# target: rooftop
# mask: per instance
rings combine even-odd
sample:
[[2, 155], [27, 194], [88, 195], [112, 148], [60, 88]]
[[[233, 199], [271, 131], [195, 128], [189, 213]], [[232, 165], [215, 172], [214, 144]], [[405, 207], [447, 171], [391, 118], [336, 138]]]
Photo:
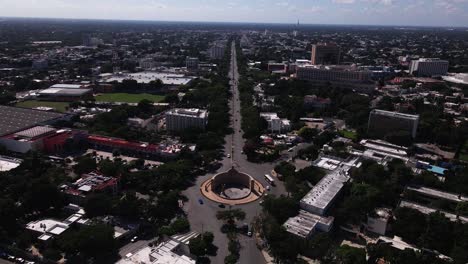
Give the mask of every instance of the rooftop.
[[399, 207], [404, 207], [413, 209], [417, 210], [422, 213], [427, 215], [438, 211], [445, 215], [449, 220], [455, 222], [459, 220], [464, 223], [468, 223], [468, 217], [460, 216], [457, 217], [457, 215], [447, 212], [433, 208], [422, 205], [415, 203], [403, 200], [399, 203]]
[[62, 118], [65, 116], [64, 114], [53, 112], [14, 107], [4, 106], [0, 106], [0, 136], [13, 133], [19, 131], [41, 124], [45, 123]]
[[69, 89], [77, 89], [84, 88], [84, 85], [78, 84], [56, 84], [54, 85], [53, 85], [49, 88]]
[[196, 262], [188, 256], [182, 255], [177, 254], [176, 251], [180, 244], [178, 241], [171, 240], [162, 243], [155, 247], [145, 247], [133, 253], [128, 254], [126, 257], [118, 261], [116, 264], [195, 264]]
[[193, 108], [174, 108], [176, 109], [172, 109], [167, 112], [169, 114], [183, 116], [195, 117], [199, 117], [203, 118], [207, 116], [208, 112], [209, 111], [201, 109]]
[[150, 83], [151, 81], [160, 80], [166, 85], [185, 85], [192, 81], [194, 77], [189, 77], [182, 74], [171, 73], [157, 72], [152, 72], [146, 71], [148, 72], [143, 72], [127, 74], [113, 75], [109, 77], [101, 80], [107, 82], [115, 82], [113, 81], [121, 82], [126, 79], [136, 80], [139, 83]]
[[0, 172], [9, 171], [17, 167], [21, 164], [23, 160], [9, 157], [4, 156], [0, 156]]
[[289, 233], [291, 233], [303, 238], [309, 237], [313, 232], [317, 230], [326, 232], [330, 229], [333, 223], [334, 219], [333, 217], [325, 217], [310, 213], [303, 210], [300, 210], [298, 215], [294, 217], [290, 217], [283, 225]]
[[[340, 191], [344, 185], [350, 178], [348, 172], [353, 166], [360, 166], [359, 159], [355, 158], [346, 162], [341, 162], [338, 164], [333, 164], [331, 167], [333, 168], [331, 172], [321, 179], [318, 184], [314, 186], [314, 188], [301, 199], [300, 203], [303, 204], [324, 210], [326, 209]], [[325, 162], [330, 162], [332, 158], [328, 158]]]
[[406, 189], [422, 194], [436, 198], [441, 198], [449, 200], [456, 202], [468, 202], [468, 198], [467, 196], [459, 195], [442, 191], [430, 188], [424, 187], [407, 187]]
[[371, 114], [376, 114], [391, 117], [408, 119], [413, 120], [419, 120], [419, 115], [413, 115], [396, 112], [387, 111], [383, 110], [375, 109], [373, 110], [372, 110]]
[[38, 93], [39, 95], [43, 95], [47, 96], [49, 95], [62, 96], [80, 96], [88, 93], [92, 90], [91, 89], [77, 88], [72, 88], [74, 89], [68, 88], [50, 88], [43, 90]]
[[15, 133], [15, 136], [18, 136], [24, 138], [30, 138], [28, 139], [39, 137], [56, 131], [56, 129], [50, 127], [44, 126], [36, 126], [31, 128]]

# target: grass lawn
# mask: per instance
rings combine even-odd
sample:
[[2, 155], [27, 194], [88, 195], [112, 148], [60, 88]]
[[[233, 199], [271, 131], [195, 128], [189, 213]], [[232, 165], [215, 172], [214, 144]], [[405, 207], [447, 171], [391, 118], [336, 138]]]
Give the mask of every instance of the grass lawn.
[[26, 101], [20, 102], [15, 105], [18, 107], [28, 108], [45, 107], [50, 107], [55, 109], [56, 111], [61, 112], [66, 112], [66, 107], [68, 107], [70, 103], [66, 102], [61, 102], [41, 101], [33, 100], [30, 100]]
[[352, 131], [346, 130], [342, 130], [338, 133], [342, 136], [349, 139], [354, 140], [356, 139], [357, 135], [357, 133]]
[[164, 96], [145, 93], [138, 94], [120, 93], [108, 93], [106, 94], [102, 94], [95, 96], [95, 100], [99, 102], [112, 102], [133, 103], [139, 103], [141, 100], [146, 99], [155, 102], [160, 102], [164, 100]]

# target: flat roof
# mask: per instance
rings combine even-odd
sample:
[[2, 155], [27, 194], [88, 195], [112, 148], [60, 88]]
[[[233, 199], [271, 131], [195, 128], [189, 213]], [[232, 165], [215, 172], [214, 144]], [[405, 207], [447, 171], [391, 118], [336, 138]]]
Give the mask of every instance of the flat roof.
[[328, 174], [323, 178], [320, 181], [314, 188], [301, 199], [301, 203], [303, 203], [323, 210], [328, 207], [331, 202], [341, 190], [345, 182], [349, 181], [349, 176], [344, 173], [348, 170], [338, 169]]
[[9, 157], [4, 156], [0, 156], [0, 172], [9, 171], [17, 167], [21, 164], [23, 160]]
[[44, 95], [67, 96], [80, 96], [85, 94], [91, 92], [91, 89], [77, 88], [72, 89], [66, 88], [49, 88], [44, 90], [43, 90], [38, 93], [40, 95]]
[[53, 88], [70, 89], [79, 89], [84, 87], [84, 85], [80, 84], [56, 84], [54, 85], [53, 85], [49, 88]]
[[[359, 162], [359, 158], [353, 158], [346, 161], [342, 161], [338, 164], [330, 167], [335, 168], [330, 172], [317, 183], [301, 200], [300, 203], [320, 209], [325, 210], [334, 199], [341, 190], [344, 185], [350, 178], [348, 171], [353, 167], [358, 167], [362, 164]], [[329, 161], [333, 160], [332, 157], [324, 158]], [[325, 157], [320, 157], [319, 162]], [[335, 159], [338, 161], [340, 159]]]
[[138, 250], [129, 254], [123, 258], [119, 260], [116, 264], [175, 264], [195, 264], [196, 261], [187, 256], [176, 253], [179, 243], [173, 240], [171, 240], [162, 243], [155, 247], [145, 247]]
[[56, 131], [56, 129], [54, 128], [49, 127], [45, 126], [37, 126], [24, 130], [20, 131], [14, 134], [17, 136], [25, 138], [33, 138], [41, 136]]
[[419, 120], [419, 115], [414, 115], [397, 112], [393, 112], [384, 110], [375, 109], [370, 113], [375, 114], [377, 114], [386, 116], [391, 117], [408, 119], [413, 120]]
[[415, 203], [403, 200], [399, 203], [399, 207], [404, 207], [414, 209], [422, 213], [427, 215], [438, 211], [445, 215], [450, 221], [455, 222], [459, 220], [464, 223], [468, 223], [468, 217], [460, 216], [457, 217], [457, 215], [444, 211], [429, 207]]
[[300, 210], [298, 215], [294, 217], [290, 217], [283, 225], [286, 229], [287, 232], [291, 233], [303, 238], [306, 238], [312, 234], [316, 229], [318, 224], [321, 224], [330, 228], [333, 223], [334, 219], [333, 217], [325, 217], [310, 213], [304, 210]]
[[43, 111], [31, 109], [14, 107], [6, 106], [0, 106], [0, 136], [17, 132], [31, 127], [40, 124], [52, 121], [58, 119], [63, 118], [65, 114], [55, 112], [47, 111]]
[[468, 198], [467, 196], [459, 195], [447, 192], [441, 191], [436, 189], [424, 187], [407, 187], [406, 189], [419, 193], [436, 198], [441, 198], [449, 200], [456, 202], [468, 202]]
[[168, 109], [167, 114], [182, 116], [193, 117], [198, 117], [203, 118], [207, 117], [208, 111], [206, 110], [194, 108], [175, 108], [173, 109], [169, 110]]
[[127, 79], [135, 80], [139, 83], [149, 83], [158, 79], [162, 81], [166, 85], [186, 85], [195, 78], [187, 76], [183, 74], [170, 73], [158, 72], [152, 72], [146, 71], [148, 72], [143, 72], [127, 74], [115, 75], [100, 80], [106, 82], [111, 82], [115, 81], [120, 82]]

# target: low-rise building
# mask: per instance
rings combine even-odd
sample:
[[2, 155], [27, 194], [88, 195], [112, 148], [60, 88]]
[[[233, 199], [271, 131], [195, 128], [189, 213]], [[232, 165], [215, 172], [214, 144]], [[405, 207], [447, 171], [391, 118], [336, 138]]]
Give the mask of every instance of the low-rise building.
[[266, 120], [268, 124], [268, 130], [272, 132], [273, 133], [282, 133], [290, 131], [291, 127], [290, 120], [286, 119], [279, 118], [277, 114], [275, 113], [260, 113], [260, 116]]
[[119, 187], [119, 179], [117, 178], [107, 176], [94, 172], [90, 172], [92, 173], [83, 174], [80, 179], [73, 183], [69, 185], [65, 185], [61, 187], [62, 191], [75, 203], [79, 204], [83, 202], [87, 195], [97, 192], [109, 192], [114, 194], [118, 191]]
[[323, 109], [329, 107], [331, 103], [331, 99], [329, 98], [322, 98], [315, 95], [306, 95], [304, 98], [304, 107], [307, 109]]
[[14, 152], [23, 153], [30, 151], [42, 151], [48, 154], [54, 154], [66, 152], [66, 144], [69, 143], [84, 142], [87, 132], [68, 129], [57, 129], [47, 126], [36, 126], [34, 127], [11, 134], [0, 137], [0, 144], [4, 146], [9, 150]]
[[150, 246], [145, 247], [135, 252], [129, 253], [115, 264], [181, 264], [194, 264], [197, 262], [189, 256], [183, 254], [182, 249], [181, 251], [182, 244], [172, 239], [162, 243], [154, 247]]
[[11, 170], [16, 168], [21, 165], [21, 163], [24, 161], [21, 159], [14, 158], [12, 157], [0, 156], [0, 172], [10, 171]]
[[330, 216], [328, 217], [322, 216], [315, 214], [313, 214], [303, 210], [300, 210], [299, 215], [289, 218], [283, 225], [289, 233], [295, 234], [295, 235], [306, 239], [311, 237], [316, 231], [323, 232], [329, 232], [333, 226], [334, 218]]
[[37, 236], [40, 241], [48, 241], [62, 235], [64, 233], [71, 227], [75, 225], [81, 226], [89, 224], [89, 219], [85, 218], [85, 212], [81, 207], [70, 204], [67, 208], [71, 208], [72, 214], [64, 220], [48, 219], [43, 219], [29, 222], [26, 226], [26, 229], [30, 231]]

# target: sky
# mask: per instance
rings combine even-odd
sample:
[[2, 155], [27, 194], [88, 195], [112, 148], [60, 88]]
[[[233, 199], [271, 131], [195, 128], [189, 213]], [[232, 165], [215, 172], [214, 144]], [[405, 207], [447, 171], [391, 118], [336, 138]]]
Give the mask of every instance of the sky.
[[290, 23], [295, 23], [299, 20], [303, 24], [341, 24], [364, 25], [408, 25], [431, 26], [468, 26], [468, 0], [0, 0], [0, 16], [7, 17], [81, 18], [94, 19], [150, 20], [161, 21], [202, 21], [227, 22]]

